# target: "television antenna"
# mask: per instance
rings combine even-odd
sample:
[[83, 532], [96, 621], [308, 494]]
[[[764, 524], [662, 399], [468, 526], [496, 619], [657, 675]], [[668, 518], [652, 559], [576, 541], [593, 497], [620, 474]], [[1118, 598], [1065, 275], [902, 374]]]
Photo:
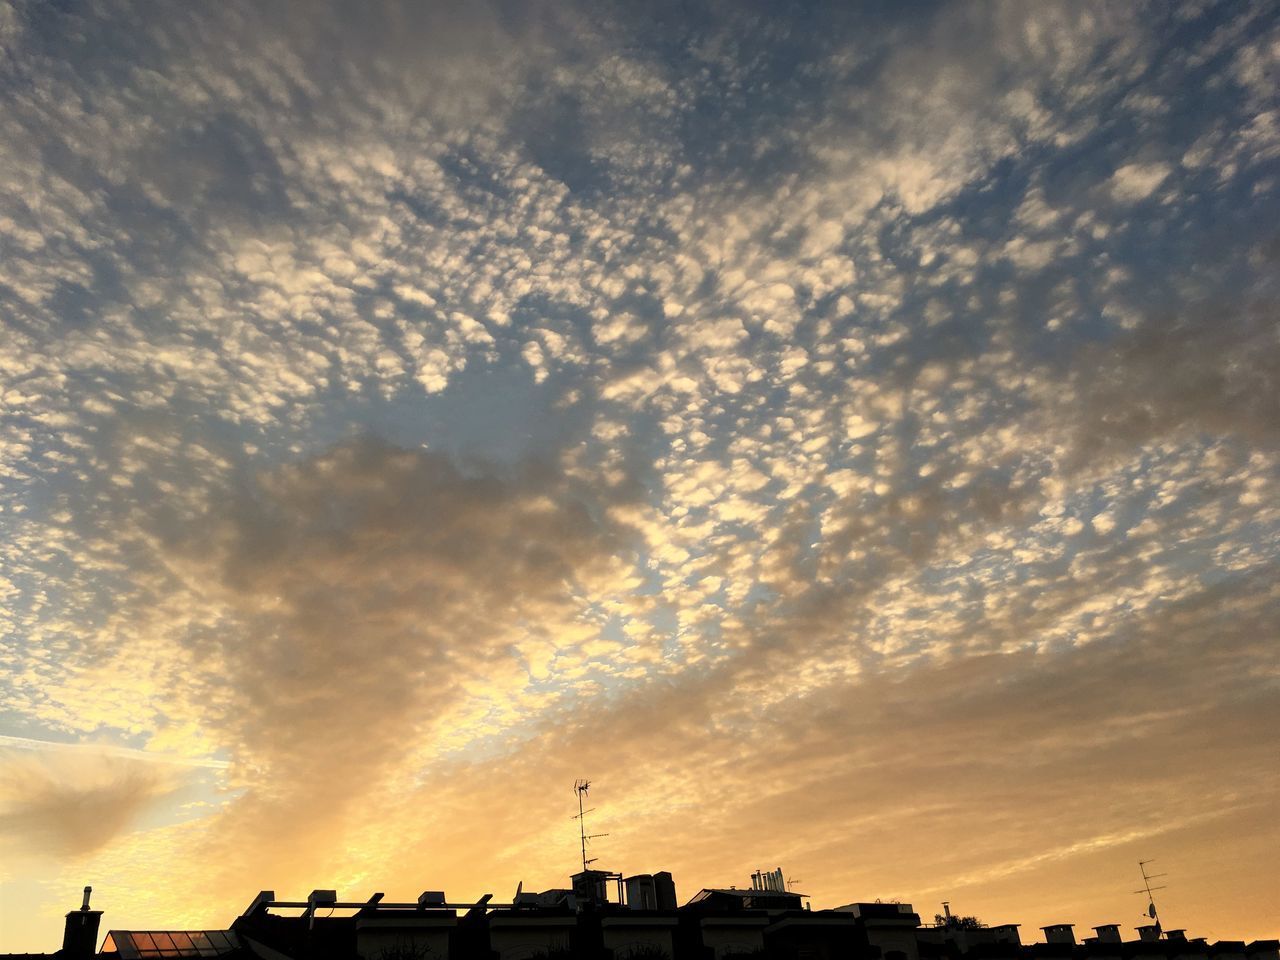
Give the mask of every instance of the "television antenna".
[[589, 789], [590, 781], [585, 779], [577, 779], [574, 788], [578, 798], [579, 814], [571, 818], [579, 821], [582, 863], [582, 868], [584, 872], [588, 870], [590, 864], [595, 862], [597, 858], [587, 858], [587, 845], [590, 840], [607, 836], [607, 833], [593, 834], [587, 834], [585, 826], [585, 815], [594, 811], [595, 808], [584, 808], [584, 801]]
[[1155, 921], [1158, 934], [1162, 929], [1152, 891], [1166, 889], [1168, 885], [1151, 886], [1150, 880], [1166, 877], [1168, 873], [1150, 874], [1145, 869], [1146, 865], [1155, 861], [1152, 859], [1138, 861], [1144, 884], [1144, 888], [1134, 891], [1135, 894], [1145, 894], [1149, 904], [1147, 912], [1148, 916]]

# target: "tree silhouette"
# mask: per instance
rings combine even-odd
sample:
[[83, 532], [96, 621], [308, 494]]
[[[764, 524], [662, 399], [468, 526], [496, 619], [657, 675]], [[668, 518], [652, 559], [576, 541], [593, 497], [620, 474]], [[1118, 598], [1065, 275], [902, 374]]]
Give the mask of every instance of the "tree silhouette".
[[986, 924], [982, 922], [977, 918], [972, 916], [961, 916], [955, 915], [947, 917], [942, 914], [934, 914], [935, 925], [946, 927], [950, 929], [963, 929], [968, 930], [985, 928]]

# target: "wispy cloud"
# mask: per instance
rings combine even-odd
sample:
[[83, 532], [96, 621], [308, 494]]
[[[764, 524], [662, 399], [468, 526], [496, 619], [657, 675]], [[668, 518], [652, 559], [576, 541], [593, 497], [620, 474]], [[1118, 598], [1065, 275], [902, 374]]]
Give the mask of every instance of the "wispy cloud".
[[222, 770], [229, 766], [229, 761], [159, 753], [150, 751], [119, 746], [77, 742], [64, 742], [6, 735], [0, 735], [0, 748], [80, 756], [106, 757], [165, 765], [174, 765], [182, 767], [197, 767]]

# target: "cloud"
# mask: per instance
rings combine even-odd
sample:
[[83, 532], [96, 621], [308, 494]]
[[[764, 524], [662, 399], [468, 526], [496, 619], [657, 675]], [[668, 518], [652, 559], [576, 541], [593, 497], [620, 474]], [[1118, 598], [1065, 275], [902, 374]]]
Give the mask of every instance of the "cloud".
[[[152, 773], [56, 774], [6, 796], [16, 827], [95, 804], [122, 825], [83, 857], [131, 904], [167, 902], [161, 925], [206, 903], [238, 908], [246, 889], [439, 883], [561, 882], [575, 855], [563, 804], [576, 776], [598, 779], [613, 862], [676, 867], [683, 882], [737, 882], [758, 855], [798, 869], [819, 901], [935, 892], [946, 881], [994, 908], [1040, 910], [1027, 870], [1088, 921], [1117, 902], [1088, 893], [1112, 856], [1160, 839], [1210, 874], [1229, 824], [1253, 826], [1275, 784], [1256, 768], [1274, 698], [1277, 435], [1273, 127], [1266, 81], [1277, 21], [1261, 9], [1044, 4], [876, 10], [718, 8], [701, 15], [563, 3], [424, 7], [236, 4], [150, 20], [128, 3], [58, 12], [20, 6], [0, 19], [11, 96], [0, 99], [0, 310], [1, 689], [23, 735], [102, 738], [209, 768], [196, 818], [181, 819]], [[189, 850], [216, 867], [212, 879], [182, 875]]]
[[[572, 662], [583, 656], [571, 639], [582, 593], [594, 593], [628, 549], [628, 531], [592, 516], [596, 502], [573, 484], [534, 462], [503, 473], [478, 463], [462, 469], [441, 454], [406, 450], [369, 438], [340, 445], [316, 457], [268, 472], [238, 498], [216, 503], [167, 545], [161, 560], [181, 584], [183, 603], [202, 612], [206, 626], [194, 643], [200, 678], [217, 696], [204, 703], [184, 704], [186, 690], [159, 701], [161, 711], [190, 715], [212, 728], [218, 746], [234, 758], [229, 780], [250, 792], [227, 811], [236, 831], [249, 830], [270, 850], [292, 849], [318, 829], [332, 833], [380, 782], [404, 764], [429, 762], [417, 753], [427, 744], [441, 751], [517, 723], [538, 649]], [[305, 797], [313, 812], [303, 819], [296, 814]], [[253, 860], [266, 863], [271, 853], [258, 849]]]
[[181, 784], [173, 767], [123, 759], [112, 752], [81, 748], [74, 753], [21, 750], [0, 743], [0, 842], [15, 856], [83, 858], [105, 847], [138, 823], [142, 815], [163, 803]]
[[[799, 696], [790, 680], [813, 661], [781, 657], [770, 670], [746, 676], [732, 663], [712, 672], [639, 687], [614, 704], [555, 718], [539, 738], [488, 762], [450, 762], [431, 771], [417, 790], [390, 802], [431, 818], [417, 839], [371, 821], [365, 842], [408, 844], [391, 862], [416, 881], [415, 863], [488, 890], [533, 874], [552, 884], [572, 864], [575, 838], [562, 820], [575, 770], [594, 777], [599, 829], [610, 833], [593, 851], [608, 863], [642, 863], [703, 882], [731, 882], [759, 859], [784, 862], [822, 903], [853, 896], [896, 895], [919, 900], [946, 888], [972, 899], [979, 913], [1022, 910], [1029, 872], [1052, 884], [1060, 862], [1085, 863], [1108, 876], [1127, 877], [1134, 849], [1171, 844], [1178, 833], [1208, 823], [1224, 842], [1232, 818], [1264, 810], [1279, 787], [1264, 758], [1273, 745], [1246, 736], [1254, 717], [1277, 709], [1269, 669], [1242, 675], [1241, 663], [1275, 663], [1264, 640], [1275, 626], [1277, 593], [1265, 579], [1245, 579], [1171, 607], [1124, 631], [1125, 643], [958, 658], [910, 671], [887, 667], [829, 680]], [[467, 841], [471, 816], [484, 819], [489, 842], [480, 850]], [[1054, 902], [1072, 916], [1090, 893], [1085, 887]], [[1187, 910], [1206, 885], [1187, 877]], [[1250, 870], [1265, 856], [1238, 844]], [[1079, 790], [1082, 781], [1107, 784], [1102, 792]], [[982, 892], [1003, 883], [1001, 895]]]
[[1159, 163], [1146, 165], [1132, 162], [1121, 167], [1116, 171], [1111, 180], [1111, 190], [1116, 199], [1122, 202], [1132, 202], [1145, 199], [1151, 195], [1168, 176], [1172, 169], [1168, 165]]
[[1085, 348], [1072, 375], [1073, 394], [1079, 401], [1080, 456], [1093, 457], [1115, 449], [1132, 449], [1134, 445], [1163, 436], [1200, 429], [1270, 443], [1274, 438], [1277, 410], [1274, 371], [1280, 348], [1259, 312], [1260, 304], [1225, 296], [1219, 301], [1186, 305], [1180, 317], [1157, 317], [1131, 336], [1121, 336], [1105, 348]]

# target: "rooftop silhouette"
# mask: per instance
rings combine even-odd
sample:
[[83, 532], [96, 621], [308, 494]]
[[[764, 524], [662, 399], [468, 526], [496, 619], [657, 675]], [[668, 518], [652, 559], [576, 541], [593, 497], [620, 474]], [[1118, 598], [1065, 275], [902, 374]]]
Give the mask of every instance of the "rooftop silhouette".
[[670, 872], [628, 875], [587, 868], [569, 878], [569, 886], [529, 893], [518, 887], [510, 902], [496, 902], [490, 893], [474, 901], [455, 902], [440, 890], [426, 890], [413, 902], [388, 902], [380, 892], [363, 899], [343, 899], [332, 889], [315, 889], [303, 899], [279, 899], [273, 891], [261, 891], [224, 930], [110, 930], [99, 940], [101, 910], [90, 910], [88, 887], [81, 908], [67, 913], [63, 945], [56, 953], [0, 955], [7, 958], [77, 960], [159, 960], [163, 958], [224, 958], [228, 960], [603, 960], [941, 960], [1280, 960], [1280, 940], [1209, 942], [1178, 929], [1162, 930], [1158, 922], [1137, 927], [1132, 938], [1123, 937], [1119, 924], [1105, 923], [1078, 940], [1072, 923], [1043, 926], [1043, 942], [1023, 943], [1018, 923], [985, 924], [975, 918], [952, 915], [949, 904], [927, 925], [910, 903], [853, 902], [829, 909], [811, 909], [804, 894], [789, 890], [781, 870], [755, 872], [749, 886], [703, 888], [681, 905]]

